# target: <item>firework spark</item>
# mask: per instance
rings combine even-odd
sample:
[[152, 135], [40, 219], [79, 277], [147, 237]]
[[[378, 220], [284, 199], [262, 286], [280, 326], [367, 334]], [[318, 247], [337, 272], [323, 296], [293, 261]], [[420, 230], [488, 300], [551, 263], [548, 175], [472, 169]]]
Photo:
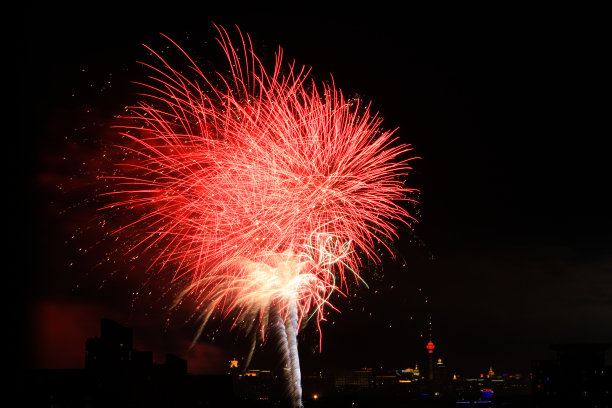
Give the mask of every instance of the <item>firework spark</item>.
[[[288, 344], [295, 344], [295, 335], [305, 320], [313, 317], [319, 325], [333, 290], [346, 292], [349, 275], [358, 281], [363, 259], [379, 260], [374, 246], [394, 239], [397, 221], [408, 223], [412, 218], [402, 204], [413, 190], [405, 186], [402, 179], [410, 170], [407, 145], [397, 143], [392, 131], [381, 131], [381, 119], [357, 98], [346, 100], [333, 83], [317, 86], [308, 76], [308, 70], [292, 64], [284, 66], [280, 47], [272, 70], [267, 70], [255, 54], [249, 37], [240, 34], [240, 49], [233, 46], [225, 29], [217, 27], [221, 46], [229, 62], [229, 74], [206, 75], [181, 48], [193, 71], [192, 78], [175, 69], [155, 52], [159, 65], [146, 65], [153, 73], [143, 85], [147, 90], [141, 102], [131, 109], [122, 133], [126, 142], [120, 147], [131, 158], [117, 165], [111, 206], [128, 210], [136, 216], [118, 232], [135, 227], [146, 233], [129, 251], [154, 251], [156, 266], [172, 273], [175, 281], [187, 282], [182, 296], [193, 296], [201, 304], [203, 325], [213, 313], [220, 313], [263, 333], [274, 309], [286, 326]], [[299, 389], [299, 362], [291, 349], [292, 381]]]

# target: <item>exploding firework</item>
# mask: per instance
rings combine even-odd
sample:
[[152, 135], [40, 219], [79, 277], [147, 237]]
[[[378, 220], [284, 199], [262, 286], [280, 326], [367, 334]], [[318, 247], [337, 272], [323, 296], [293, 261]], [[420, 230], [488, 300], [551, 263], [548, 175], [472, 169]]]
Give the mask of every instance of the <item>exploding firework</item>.
[[295, 406], [302, 405], [296, 335], [303, 323], [312, 317], [318, 326], [333, 291], [346, 292], [349, 279], [360, 282], [359, 272], [365, 259], [379, 261], [375, 247], [394, 239], [397, 221], [408, 223], [412, 218], [402, 204], [413, 190], [405, 186], [403, 178], [410, 170], [407, 145], [397, 143], [392, 131], [381, 131], [381, 119], [357, 98], [346, 99], [333, 83], [316, 85], [305, 68], [282, 63], [282, 49], [278, 49], [272, 70], [266, 69], [253, 50], [250, 37], [240, 34], [240, 48], [234, 47], [226, 30], [217, 26], [221, 46], [229, 62], [228, 74], [206, 75], [180, 47], [173, 43], [189, 62], [191, 77], [173, 67], [152, 50], [160, 64], [147, 66], [153, 73], [143, 85], [147, 90], [142, 101], [131, 109], [122, 132], [125, 142], [120, 147], [129, 158], [118, 165], [113, 176], [112, 207], [123, 208], [135, 217], [117, 233], [133, 228], [146, 232], [128, 251], [154, 253], [154, 265], [172, 274], [174, 280], [185, 285], [180, 298], [190, 296], [200, 304], [202, 328], [215, 312], [250, 330], [261, 331], [274, 327], [279, 333], [283, 363], [290, 368], [287, 380]]

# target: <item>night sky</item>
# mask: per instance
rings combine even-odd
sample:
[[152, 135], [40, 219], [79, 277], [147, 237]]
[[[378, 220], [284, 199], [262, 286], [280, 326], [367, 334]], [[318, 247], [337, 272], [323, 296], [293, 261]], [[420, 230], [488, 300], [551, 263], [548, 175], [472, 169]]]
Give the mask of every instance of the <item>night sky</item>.
[[[610, 189], [609, 69], [602, 16], [595, 10], [541, 9], [354, 10], [349, 14], [304, 4], [301, 10], [224, 10], [201, 8], [161, 9], [93, 9], [31, 8], [22, 10], [16, 62], [18, 84], [21, 113], [10, 146], [11, 172], [5, 173], [17, 196], [8, 215], [11, 234], [10, 292], [15, 296], [11, 316], [17, 322], [20, 368], [76, 368], [84, 366], [84, 340], [99, 334], [99, 318], [106, 316], [135, 329], [136, 348], [154, 351], [159, 362], [168, 351], [188, 358], [191, 372], [224, 372], [229, 359], [246, 355], [248, 341], [240, 331], [227, 333], [226, 326], [213, 327], [190, 352], [186, 352], [198, 326], [183, 312], [168, 313], [163, 285], [136, 263], [104, 260], [119, 253], [108, 240], [101, 240], [95, 182], [104, 140], [113, 134], [114, 115], [138, 100], [138, 87], [129, 81], [143, 80], [144, 71], [136, 61], [153, 62], [143, 43], [163, 52], [174, 62], [177, 55], [159, 33], [168, 34], [206, 67], [223, 63], [211, 21], [230, 28], [235, 24], [252, 37], [257, 54], [271, 57], [279, 44], [287, 59], [310, 67], [319, 83], [332, 77], [345, 94], [369, 100], [384, 119], [384, 128], [395, 129], [400, 140], [413, 146], [416, 159], [409, 185], [420, 190], [413, 231], [404, 228], [394, 246], [396, 258], [387, 257], [381, 268], [362, 271], [371, 288], [351, 287], [351, 299], [335, 299], [341, 313], [331, 313], [323, 326], [323, 352], [315, 351], [320, 339], [311, 324], [299, 336], [303, 372], [324, 368], [378, 366], [401, 368], [424, 363], [430, 315], [434, 342], [448, 366], [467, 375], [485, 372], [492, 363], [496, 372], [528, 372], [531, 359], [554, 357], [547, 346], [555, 342], [612, 342], [612, 223]], [[254, 367], [274, 366], [274, 349], [268, 345], [255, 355]]]

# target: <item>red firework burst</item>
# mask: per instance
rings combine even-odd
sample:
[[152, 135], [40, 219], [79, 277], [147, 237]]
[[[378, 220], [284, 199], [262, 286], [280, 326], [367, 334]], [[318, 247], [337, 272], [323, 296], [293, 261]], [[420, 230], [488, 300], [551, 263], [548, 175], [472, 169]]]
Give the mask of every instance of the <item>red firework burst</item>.
[[204, 323], [215, 310], [233, 314], [236, 321], [245, 317], [265, 328], [269, 306], [277, 304], [283, 315], [297, 305], [298, 320], [314, 315], [319, 323], [331, 292], [337, 289], [345, 292], [347, 272], [358, 278], [363, 259], [378, 260], [374, 246], [395, 237], [395, 223], [413, 219], [402, 205], [412, 191], [401, 179], [410, 170], [407, 145], [397, 143], [392, 131], [381, 131], [381, 119], [358, 99], [347, 100], [333, 84], [318, 86], [308, 78], [308, 71], [290, 64], [283, 69], [281, 48], [272, 70], [266, 70], [254, 52], [249, 36], [240, 36], [242, 53], [233, 46], [226, 31], [218, 26], [220, 43], [229, 62], [229, 75], [206, 76], [183, 50], [195, 75], [191, 79], [174, 68], [152, 50], [161, 63], [158, 67], [147, 65], [154, 73], [144, 86], [149, 90], [127, 119], [130, 124], [122, 127], [126, 142], [122, 147], [133, 159], [117, 165], [118, 174], [111, 177], [114, 186], [112, 206], [128, 208], [136, 218], [121, 229], [138, 228], [147, 232], [129, 251], [155, 251], [155, 265], [174, 271], [174, 279], [187, 279], [184, 294], [195, 295], [202, 306]]

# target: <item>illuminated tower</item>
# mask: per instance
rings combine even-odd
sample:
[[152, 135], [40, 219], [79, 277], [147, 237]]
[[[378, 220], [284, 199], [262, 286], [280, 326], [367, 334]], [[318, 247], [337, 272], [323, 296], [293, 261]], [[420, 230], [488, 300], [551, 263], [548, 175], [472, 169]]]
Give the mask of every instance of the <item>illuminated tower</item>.
[[429, 341], [426, 346], [428, 353], [429, 366], [428, 377], [429, 381], [433, 381], [434, 377], [433, 364], [433, 352], [435, 348], [435, 346], [432, 340], [432, 324], [431, 317], [430, 315], [429, 328]]

